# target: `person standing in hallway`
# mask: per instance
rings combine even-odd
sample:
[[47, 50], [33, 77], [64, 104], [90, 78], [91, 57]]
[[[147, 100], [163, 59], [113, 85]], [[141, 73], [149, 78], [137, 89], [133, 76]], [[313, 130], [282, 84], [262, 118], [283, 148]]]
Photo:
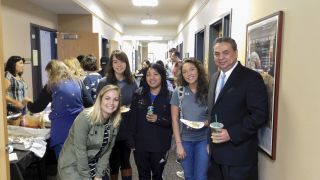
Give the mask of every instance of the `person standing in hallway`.
[[143, 77], [146, 83], [136, 91], [132, 99], [131, 112], [131, 117], [130, 121], [132, 124], [128, 144], [135, 151], [133, 151], [135, 162], [137, 166], [139, 176], [139, 180], [163, 180], [162, 175], [168, 156], [168, 150], [170, 149], [172, 136], [172, 130], [170, 104], [171, 92], [167, 89], [166, 76], [166, 71], [160, 64], [152, 64], [147, 70]]
[[[184, 178], [187, 180], [207, 180], [207, 171], [209, 158], [208, 153], [208, 143], [207, 139], [208, 129], [208, 110], [207, 106], [208, 88], [208, 80], [204, 68], [198, 60], [192, 59], [185, 59], [180, 69], [180, 72], [177, 78], [178, 85], [172, 96], [171, 103], [172, 126], [177, 148], [176, 150], [177, 156], [181, 161], [184, 172]], [[179, 119], [186, 119], [195, 123], [204, 123], [203, 127], [195, 129], [182, 123]]]
[[171, 72], [174, 78], [176, 78], [178, 74], [178, 71], [182, 63], [182, 60], [180, 58], [180, 52], [176, 51], [174, 52], [173, 52], [171, 57], [172, 59], [172, 65]]
[[90, 54], [83, 58], [83, 60], [81, 64], [82, 67], [85, 72], [85, 77], [83, 81], [84, 84], [86, 88], [94, 101], [96, 98], [97, 89], [99, 82], [102, 77], [97, 71], [98, 70], [97, 65], [97, 60], [95, 56]]
[[227, 37], [216, 38], [214, 45], [214, 61], [220, 70], [211, 77], [208, 102], [209, 118], [212, 122], [216, 120], [224, 125], [223, 129], [218, 133], [209, 133], [208, 139], [210, 142], [210, 163], [208, 173], [208, 179], [221, 180], [258, 180], [258, 167], [257, 163], [258, 159], [257, 132], [268, 120], [268, 97], [266, 87], [260, 74], [252, 70], [241, 65], [237, 59], [238, 55], [237, 45], [234, 39]]
[[[111, 84], [119, 86], [121, 90], [121, 100], [122, 106], [130, 107], [132, 99], [134, 93], [137, 88], [137, 85], [133, 76], [130, 69], [129, 61], [127, 56], [124, 52], [119, 50], [114, 50], [111, 55], [109, 63], [107, 67], [107, 72], [105, 77], [101, 79], [98, 85], [97, 94], [105, 85]], [[121, 167], [121, 175], [123, 180], [132, 180], [132, 170], [130, 162], [130, 158], [131, 150], [127, 145], [129, 126], [130, 111], [128, 112], [122, 112], [122, 118], [115, 144], [112, 151], [110, 158], [110, 176], [111, 180], [117, 180], [120, 167]]]
[[51, 101], [51, 111], [49, 115], [49, 118], [51, 122], [50, 139], [50, 146], [54, 151], [57, 159], [58, 159], [61, 149], [68, 135], [69, 130], [78, 114], [85, 108], [93, 106], [93, 101], [91, 97], [87, 91], [84, 87], [80, 79], [76, 77], [71, 73], [69, 69], [62, 61], [58, 60], [51, 60], [47, 65], [45, 69], [47, 73], [48, 77], [48, 81], [41, 91], [37, 99], [33, 102], [28, 102], [27, 107], [29, 111], [33, 113], [37, 113], [43, 111]]
[[27, 85], [22, 76], [24, 68], [24, 64], [25, 60], [22, 57], [18, 56], [11, 56], [6, 63], [5, 68], [5, 82], [6, 96], [5, 96], [7, 104], [7, 115], [11, 114], [22, 113], [23, 115], [26, 114], [26, 110], [25, 106], [28, 100], [29, 102], [30, 100], [31, 99], [26, 96], [27, 90]]
[[167, 72], [167, 74], [169, 78], [173, 78], [172, 72], [171, 72], [173, 64], [172, 59], [172, 53], [177, 51], [176, 48], [171, 48], [170, 50], [169, 48], [168, 55], [168, 59], [166, 59], [165, 66], [165, 68]]

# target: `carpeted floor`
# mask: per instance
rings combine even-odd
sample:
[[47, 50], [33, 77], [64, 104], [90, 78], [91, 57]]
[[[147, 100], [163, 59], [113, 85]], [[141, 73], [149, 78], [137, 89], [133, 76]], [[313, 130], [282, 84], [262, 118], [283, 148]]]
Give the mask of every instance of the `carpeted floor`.
[[[174, 150], [170, 150], [167, 165], [166, 163], [165, 169], [163, 175], [164, 180], [177, 180], [181, 179], [176, 176], [176, 171], [181, 170], [181, 166], [180, 165], [176, 163], [176, 159], [175, 152]], [[34, 169], [29, 169], [31, 170], [27, 170], [25, 176], [25, 180], [39, 180], [39, 178], [37, 175], [37, 171]], [[56, 166], [54, 165], [51, 165], [47, 166], [47, 171], [48, 177], [47, 175], [47, 180], [57, 180], [57, 179], [54, 174], [56, 170]], [[131, 156], [131, 162], [133, 169], [133, 180], [138, 180], [138, 175], [137, 170], [135, 165], [133, 156]]]

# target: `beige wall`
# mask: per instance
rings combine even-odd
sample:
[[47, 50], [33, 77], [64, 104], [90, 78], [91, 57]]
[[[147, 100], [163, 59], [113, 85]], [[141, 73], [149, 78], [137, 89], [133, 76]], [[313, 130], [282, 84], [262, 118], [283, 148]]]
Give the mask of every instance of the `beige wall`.
[[[4, 36], [3, 37], [3, 41], [4, 61], [6, 61], [10, 56], [15, 55], [19, 55], [26, 58], [31, 58], [31, 51], [30, 28], [30, 23], [40, 25], [49, 28], [53, 29], [57, 29], [57, 16], [54, 14], [37, 6], [36, 6], [29, 2], [24, 0], [2, 0], [2, 8], [1, 6], [2, 14], [2, 18], [3, 22], [2, 27]], [[29, 97], [33, 97], [32, 94], [32, 81], [31, 64], [26, 64], [24, 70], [24, 74], [23, 76], [29, 86], [28, 93], [27, 93]]]
[[58, 17], [58, 31], [61, 32], [92, 32], [92, 15], [90, 14], [80, 15], [82, 14], [59, 14]]
[[194, 32], [204, 26], [207, 26], [205, 55], [208, 60], [208, 26], [218, 18], [222, 14], [228, 11], [232, 8], [232, 31], [231, 36], [238, 42], [239, 48], [239, 58], [244, 64], [245, 52], [245, 40], [246, 24], [256, 20], [280, 10], [284, 12], [282, 55], [281, 59], [279, 99], [278, 129], [277, 142], [277, 158], [274, 162], [262, 153], [259, 153], [259, 168], [260, 180], [319, 180], [320, 145], [319, 141], [320, 137], [319, 126], [320, 128], [320, 106], [318, 101], [320, 100], [320, 85], [317, 73], [320, 66], [320, 62], [317, 54], [320, 40], [320, 25], [318, 9], [320, 6], [320, 1], [314, 0], [301, 1], [295, 0], [284, 0], [280, 1], [274, 0], [267, 1], [263, 0], [218, 0], [214, 1], [210, 1], [189, 25], [178, 36], [173, 43], [174, 45], [183, 40], [184, 42], [184, 52], [193, 52], [194, 46]]

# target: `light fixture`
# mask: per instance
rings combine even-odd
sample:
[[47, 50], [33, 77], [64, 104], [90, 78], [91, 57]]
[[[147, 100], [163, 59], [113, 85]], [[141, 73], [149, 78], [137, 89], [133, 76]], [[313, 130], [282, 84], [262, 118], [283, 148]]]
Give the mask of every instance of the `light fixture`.
[[133, 5], [136, 6], [150, 6], [155, 7], [153, 6], [158, 6], [159, 2], [158, 4], [158, 0], [132, 0]]
[[141, 22], [142, 24], [149, 25], [153, 25], [158, 24], [158, 20], [154, 19], [142, 19]]
[[149, 17], [144, 19], [143, 18], [140, 22], [143, 24], [148, 25], [153, 25], [158, 24], [158, 20], [152, 18], [152, 15], [148, 13], [145, 14]]

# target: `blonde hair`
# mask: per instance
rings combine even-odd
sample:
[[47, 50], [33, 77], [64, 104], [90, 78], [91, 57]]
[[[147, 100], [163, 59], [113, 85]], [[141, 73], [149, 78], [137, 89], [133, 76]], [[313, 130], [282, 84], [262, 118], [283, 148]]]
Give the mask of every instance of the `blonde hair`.
[[47, 89], [50, 91], [53, 87], [57, 85], [64, 80], [69, 79], [74, 79], [69, 69], [62, 61], [58, 60], [51, 60], [47, 65], [45, 69], [47, 71], [48, 77]]
[[[107, 85], [102, 88], [97, 96], [97, 98], [93, 106], [94, 107], [88, 108], [89, 114], [89, 120], [92, 124], [103, 123], [104, 123], [108, 120], [103, 118], [101, 110], [101, 105], [102, 99], [105, 93], [106, 93], [113, 90], [117, 91], [119, 95], [119, 99], [120, 98], [120, 94], [121, 92], [119, 87], [114, 85]], [[120, 125], [121, 119], [121, 114], [120, 110], [121, 102], [120, 102], [116, 110], [116, 111], [111, 114], [110, 119], [112, 121], [113, 127], [117, 127]]]
[[71, 58], [69, 58], [62, 61], [68, 66], [68, 67], [74, 76], [78, 77], [79, 78], [83, 77], [85, 74], [83, 69], [82, 68], [80, 63], [77, 58], [73, 57]]

